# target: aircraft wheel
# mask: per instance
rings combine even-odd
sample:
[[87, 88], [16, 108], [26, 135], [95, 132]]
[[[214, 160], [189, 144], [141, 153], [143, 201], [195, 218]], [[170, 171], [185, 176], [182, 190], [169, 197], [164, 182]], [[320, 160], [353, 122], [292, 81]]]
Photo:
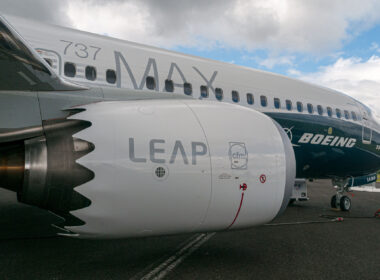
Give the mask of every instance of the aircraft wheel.
[[333, 195], [335, 196], [332, 196], [331, 201], [331, 207], [333, 208], [337, 208], [337, 195]]
[[288, 206], [289, 206], [293, 205], [296, 200], [297, 199], [290, 199], [289, 202]]
[[342, 211], [349, 211], [351, 207], [351, 200], [350, 198], [346, 196], [342, 196], [341, 200], [340, 201], [340, 207]]

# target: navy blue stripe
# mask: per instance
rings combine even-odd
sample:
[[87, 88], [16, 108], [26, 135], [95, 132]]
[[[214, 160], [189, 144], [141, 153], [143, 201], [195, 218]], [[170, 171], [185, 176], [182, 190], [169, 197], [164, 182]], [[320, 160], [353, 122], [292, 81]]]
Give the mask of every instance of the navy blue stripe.
[[[376, 131], [372, 131], [372, 140], [371, 144], [363, 144], [362, 137], [363, 128], [361, 124], [324, 116], [299, 114], [295, 113], [267, 113], [266, 114], [274, 119], [284, 128], [291, 129], [291, 133], [287, 134], [292, 136], [292, 142], [296, 157], [298, 178], [322, 178], [360, 176], [369, 174], [380, 170], [380, 150], [377, 150], [380, 144], [380, 134]], [[298, 143], [304, 133], [318, 134], [336, 136], [356, 139], [356, 143], [352, 148], [306, 143]]]

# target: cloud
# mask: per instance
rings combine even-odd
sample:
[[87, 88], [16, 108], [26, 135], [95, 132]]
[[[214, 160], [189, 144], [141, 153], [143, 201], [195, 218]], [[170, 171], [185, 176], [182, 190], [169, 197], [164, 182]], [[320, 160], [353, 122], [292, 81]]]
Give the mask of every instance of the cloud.
[[[217, 43], [214, 36], [215, 32], [208, 29], [211, 25], [215, 27], [214, 21], [217, 21], [227, 7], [232, 4], [230, 0], [226, 1], [211, 0], [204, 2], [200, 0], [190, 1], [186, 1], [182, 0], [174, 1], [165, 0], [161, 1], [154, 1], [144, 0], [140, 1], [130, 0], [123, 1], [113, 0], [108, 1], [98, 0], [84, 0], [80, 1], [69, 0], [67, 13], [73, 23], [73, 27], [84, 30], [96, 33], [105, 34], [115, 37], [137, 42], [172, 48], [180, 46], [204, 48], [213, 47]], [[210, 15], [217, 17], [210, 19]]]
[[18, 16], [33, 19], [44, 22], [61, 25], [72, 25], [67, 15], [67, 2], [58, 0], [0, 0], [0, 8], [1, 14], [6, 14]]
[[302, 73], [298, 70], [293, 68], [289, 68], [291, 69], [288, 69], [287, 74], [291, 76], [296, 76], [298, 77], [302, 75]]
[[127, 1], [119, 3], [112, 1], [101, 3], [98, 1], [69, 1], [68, 4], [67, 14], [73, 24], [74, 28], [101, 34], [106, 34], [113, 37], [116, 37], [138, 42], [157, 44], [161, 44], [159, 40], [156, 39], [160, 36], [155, 35], [155, 28], [151, 20], [148, 11], [140, 4], [135, 3], [132, 1]]
[[378, 44], [374, 42], [371, 44], [370, 50], [373, 51], [380, 52], [380, 48]]
[[351, 58], [340, 58], [333, 64], [329, 66], [321, 68], [319, 72], [308, 74], [302, 74], [294, 72], [298, 78], [310, 82], [317, 84], [343, 92], [357, 99], [372, 108], [379, 118], [380, 116], [380, 56], [374, 55], [367, 60], [353, 57]]
[[114, 36], [128, 40], [135, 41], [167, 47], [183, 47], [212, 48], [216, 46], [221, 47], [251, 50], [258, 49], [266, 49], [277, 51], [306, 52], [316, 54], [325, 54], [340, 47], [343, 42], [350, 39], [380, 21], [380, 2], [376, 0], [359, 1], [355, 0], [325, 0], [313, 1], [291, 0], [179, 0], [38, 0], [1, 0], [0, 9], [3, 13], [10, 13], [49, 22], [70, 26], [92, 32]]
[[[137, 40], [169, 47], [177, 46], [206, 47], [220, 46], [232, 48], [256, 49], [267, 48], [274, 50], [287, 50], [299, 52], [326, 53], [341, 46], [342, 42], [349, 39], [380, 20], [380, 2], [372, 0], [367, 1], [345, 0], [332, 1], [328, 0], [312, 1], [286, 0], [211, 0], [207, 1], [199, 0], [192, 1], [182, 0], [129, 0], [125, 1], [117, 0], [106, 1], [102, 0], [73, 0], [69, 2], [73, 10], [78, 10], [82, 15], [83, 5], [87, 5], [86, 12], [93, 15], [93, 23], [99, 21], [104, 24], [95, 26], [81, 25], [81, 16], [70, 17], [74, 25], [94, 31], [109, 32], [123, 38], [131, 40]], [[135, 27], [132, 31], [131, 26]]]
[[276, 66], [282, 65], [293, 66], [294, 64], [295, 56], [273, 56], [269, 57], [260, 61], [259, 60], [259, 65], [262, 66], [266, 67], [267, 69], [271, 69]]

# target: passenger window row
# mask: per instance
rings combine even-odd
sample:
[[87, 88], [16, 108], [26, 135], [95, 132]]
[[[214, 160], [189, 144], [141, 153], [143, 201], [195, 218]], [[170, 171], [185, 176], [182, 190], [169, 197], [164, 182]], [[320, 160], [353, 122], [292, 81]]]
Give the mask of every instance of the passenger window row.
[[[75, 63], [66, 62], [64, 66], [64, 74], [68, 77], [75, 77], [77, 72]], [[97, 77], [97, 72], [95, 67], [91, 66], [86, 66], [85, 71], [86, 80], [95, 81]], [[115, 70], [108, 69], [106, 72], [106, 81], [110, 84], [115, 84], [117, 80], [117, 76]], [[153, 91], [156, 87], [156, 83], [155, 78], [151, 76], [146, 76], [146, 87]], [[346, 120], [351, 118], [356, 122], [358, 118], [355, 112], [344, 110], [343, 115]], [[174, 81], [166, 79], [165, 82], [165, 92], [174, 92]], [[204, 85], [200, 86], [200, 94], [202, 98], [209, 98], [209, 87]], [[183, 85], [184, 94], [188, 95], [192, 95], [193, 91], [191, 83], [185, 82]], [[240, 103], [240, 96], [238, 91], [232, 89], [231, 94], [232, 101], [236, 103]], [[220, 101], [224, 99], [223, 89], [219, 88], [215, 88], [215, 98]], [[268, 107], [268, 98], [264, 95], [260, 95], [260, 103], [262, 107]], [[254, 97], [252, 93], [247, 93], [246, 98], [247, 104], [252, 105], [254, 104]], [[279, 98], [273, 98], [274, 109], [281, 109], [281, 102]], [[288, 111], [293, 111], [293, 106], [292, 101], [287, 99], [285, 102], [285, 106]], [[296, 104], [296, 108], [298, 112], [302, 112], [305, 110], [302, 102], [298, 101]], [[310, 115], [314, 113], [314, 106], [309, 103], [306, 104], [307, 111]], [[322, 116], [324, 113], [324, 109], [321, 105], [317, 105], [317, 113]], [[333, 117], [333, 109], [330, 107], [326, 107], [326, 112], [329, 117]], [[335, 114], [337, 118], [342, 118], [342, 111], [336, 107]]]
[[[64, 65], [64, 72], [65, 76], [70, 77], [75, 77], [77, 74], [77, 69], [76, 64], [70, 62], [66, 62]], [[93, 66], [86, 66], [85, 69], [85, 77], [87, 80], [94, 81], [97, 79], [97, 71], [95, 67]], [[117, 80], [117, 78], [115, 70], [108, 69], [106, 72], [106, 81], [110, 84], [115, 84]], [[151, 86], [153, 81], [154, 86], [153, 89], [155, 86], [154, 80], [147, 80], [147, 87]]]
[[[64, 65], [64, 72], [65, 76], [70, 77], [75, 77], [77, 74], [77, 68], [75, 64], [67, 61]], [[97, 72], [95, 67], [91, 66], [85, 66], [85, 77], [87, 80], [94, 81], [97, 79]], [[115, 70], [108, 69], [106, 72], [106, 81], [110, 84], [115, 84], [117, 81], [117, 76]], [[146, 76], [146, 87], [151, 90], [156, 89], [156, 83], [155, 78], [151, 76]], [[192, 95], [193, 92], [192, 85], [186, 81], [183, 85], [184, 94], [188, 95]], [[174, 92], [174, 82], [171, 80], [165, 80], [165, 90], [168, 92]], [[209, 98], [209, 87], [202, 85], [200, 88], [201, 97], [205, 98]], [[216, 97], [219, 101], [223, 99], [223, 90], [219, 88], [215, 88], [215, 92]], [[237, 91], [235, 97], [236, 102], [240, 102], [239, 97]]]
[[[352, 118], [352, 120], [357, 121], [358, 119], [357, 114], [353, 111], [350, 112], [346, 110], [342, 111], [336, 107], [335, 112], [336, 118], [343, 118], [348, 119]], [[268, 105], [267, 97], [264, 95], [260, 95], [260, 103], [262, 107], [267, 107]], [[279, 98], [273, 98], [273, 104], [275, 109], [281, 109], [281, 102]], [[293, 111], [293, 106], [292, 101], [287, 99], [285, 102], [285, 106], [288, 111]], [[314, 106], [310, 103], [306, 103], [306, 109], [309, 114], [314, 114]], [[298, 112], [304, 112], [304, 107], [302, 102], [298, 101], [296, 104], [296, 108]], [[251, 106], [254, 102], [254, 98], [251, 93], [247, 93], [247, 103]], [[239, 96], [237, 91], [232, 91], [232, 101], [239, 102]], [[324, 115], [324, 110], [321, 105], [317, 105], [316, 111], [320, 116]], [[327, 116], [332, 117], [333, 115], [333, 109], [330, 107], [326, 107]]]
[[[352, 118], [355, 121], [359, 120], [358, 119], [356, 113], [353, 111], [350, 112], [346, 110], [343, 111], [344, 115], [344, 119], [348, 119]], [[308, 103], [306, 105], [307, 111], [310, 115], [314, 113], [314, 107], [312, 104]], [[299, 112], [303, 112], [304, 110], [303, 103], [298, 101], [296, 104], [297, 111]], [[289, 112], [293, 109], [291, 100], [285, 100], [286, 108]], [[280, 109], [281, 107], [279, 98], [274, 98], [274, 106], [276, 109]], [[324, 110], [322, 106], [321, 105], [317, 105], [317, 113], [320, 115], [324, 115]], [[326, 107], [326, 111], [328, 116], [331, 117], [333, 116], [333, 109], [330, 107]], [[336, 108], [335, 113], [337, 118], [342, 118], [342, 113], [340, 109]]]

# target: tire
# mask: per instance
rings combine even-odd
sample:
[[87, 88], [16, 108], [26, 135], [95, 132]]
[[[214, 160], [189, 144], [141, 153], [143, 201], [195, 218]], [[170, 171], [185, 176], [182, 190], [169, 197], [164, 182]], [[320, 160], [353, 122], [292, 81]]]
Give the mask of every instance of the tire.
[[340, 207], [342, 211], [349, 211], [351, 207], [351, 200], [350, 198], [346, 196], [342, 196], [340, 200]]
[[331, 201], [331, 207], [333, 208], [337, 208], [337, 195], [333, 195], [335, 196], [332, 196]]

